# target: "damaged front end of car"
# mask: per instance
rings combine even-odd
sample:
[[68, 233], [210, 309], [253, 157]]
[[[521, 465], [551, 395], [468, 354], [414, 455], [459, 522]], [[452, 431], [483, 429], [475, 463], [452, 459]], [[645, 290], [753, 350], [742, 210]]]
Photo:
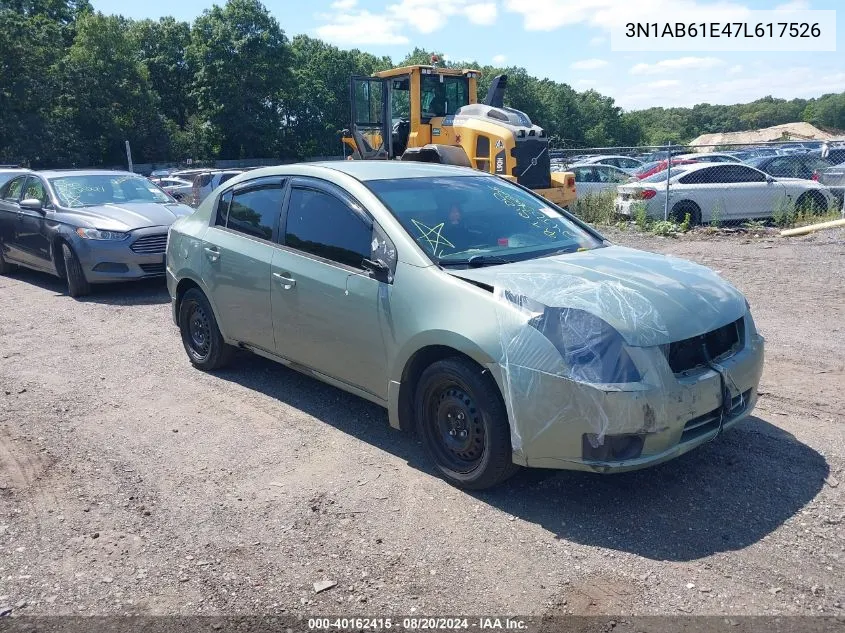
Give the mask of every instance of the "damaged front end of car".
[[705, 268], [674, 259], [679, 275], [688, 264], [699, 280], [706, 273], [706, 286], [722, 292], [720, 283], [735, 293], [724, 292], [724, 302], [709, 301], [721, 309], [698, 310], [681, 309], [676, 298], [656, 301], [654, 295], [609, 278], [598, 280], [558, 273], [503, 273], [496, 276], [494, 294], [497, 301], [497, 318], [502, 354], [497, 368], [510, 419], [514, 461], [527, 466], [618, 472], [642, 468], [674, 458], [713, 438], [748, 415], [755, 404], [763, 362], [763, 339], [757, 332], [746, 303], [736, 290]]

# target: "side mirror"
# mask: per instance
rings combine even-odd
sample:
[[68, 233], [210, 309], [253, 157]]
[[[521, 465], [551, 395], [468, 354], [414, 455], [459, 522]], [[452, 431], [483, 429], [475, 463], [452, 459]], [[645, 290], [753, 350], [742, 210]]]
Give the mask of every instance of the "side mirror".
[[392, 283], [392, 277], [390, 267], [381, 259], [372, 260], [365, 258], [362, 261], [363, 268], [369, 271], [376, 280], [388, 283]]
[[43, 204], [39, 199], [33, 198], [22, 199], [19, 205], [22, 209], [26, 209], [40, 212], [43, 211]]

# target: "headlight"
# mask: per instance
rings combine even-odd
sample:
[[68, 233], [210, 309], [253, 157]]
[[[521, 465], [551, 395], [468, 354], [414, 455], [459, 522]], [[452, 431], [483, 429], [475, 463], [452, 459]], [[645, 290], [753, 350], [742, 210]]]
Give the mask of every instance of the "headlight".
[[561, 353], [570, 378], [579, 382], [594, 383], [616, 383], [639, 382], [642, 378], [626, 351], [622, 337], [616, 330], [603, 320], [585, 311], [577, 309], [545, 307], [543, 313], [531, 319], [528, 323], [543, 334], [555, 347]]
[[88, 228], [79, 228], [75, 230], [79, 236], [85, 239], [98, 240], [120, 241], [126, 239], [130, 234], [125, 232], [106, 231]]

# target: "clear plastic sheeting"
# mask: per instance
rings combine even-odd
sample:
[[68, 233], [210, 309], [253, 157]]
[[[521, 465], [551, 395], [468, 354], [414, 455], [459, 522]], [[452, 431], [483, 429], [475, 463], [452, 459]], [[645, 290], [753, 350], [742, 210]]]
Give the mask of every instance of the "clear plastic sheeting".
[[[720, 429], [723, 421], [747, 411], [751, 392], [755, 396], [762, 360], [762, 341], [754, 331], [748, 347], [759, 346], [750, 360], [735, 363], [746, 337], [745, 307], [737, 308], [737, 291], [707, 268], [672, 258], [663, 261], [684, 282], [663, 278], [667, 287], [645, 290], [627, 280], [604, 275], [596, 279], [582, 274], [526, 272], [498, 272], [494, 278], [497, 324], [501, 347], [500, 373], [511, 425], [512, 446], [517, 460], [530, 465], [563, 466], [563, 462], [583, 462], [601, 469], [649, 461], [650, 443], [655, 451], [690, 439], [685, 430], [700, 419], [701, 429]], [[673, 346], [694, 331], [694, 349], [704, 349], [704, 362], [681, 372], [671, 369], [666, 358], [671, 351], [681, 354], [687, 348]], [[713, 329], [721, 339], [707, 342], [705, 334]], [[716, 358], [718, 345], [726, 346], [720, 360]], [[682, 305], [685, 295], [696, 311]], [[711, 345], [713, 357], [709, 356], [705, 345]], [[732, 331], [735, 341], [727, 340]]]

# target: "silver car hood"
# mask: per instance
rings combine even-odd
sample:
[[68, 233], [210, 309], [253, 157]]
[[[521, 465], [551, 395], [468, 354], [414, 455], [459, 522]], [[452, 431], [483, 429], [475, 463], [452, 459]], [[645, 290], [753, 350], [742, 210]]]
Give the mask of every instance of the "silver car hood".
[[154, 226], [168, 227], [177, 219], [191, 214], [193, 209], [183, 204], [173, 203], [128, 202], [119, 204], [110, 204], [73, 208], [66, 211], [89, 223], [92, 228], [122, 232]]
[[618, 246], [609, 246], [588, 251], [534, 259], [522, 262], [463, 270], [448, 270], [455, 276], [491, 286], [502, 301], [508, 296], [521, 295], [549, 307], [574, 308], [589, 312], [613, 326], [631, 346], [659, 345], [696, 336], [735, 321], [747, 312], [745, 298], [739, 291], [709, 268], [681, 259]]

